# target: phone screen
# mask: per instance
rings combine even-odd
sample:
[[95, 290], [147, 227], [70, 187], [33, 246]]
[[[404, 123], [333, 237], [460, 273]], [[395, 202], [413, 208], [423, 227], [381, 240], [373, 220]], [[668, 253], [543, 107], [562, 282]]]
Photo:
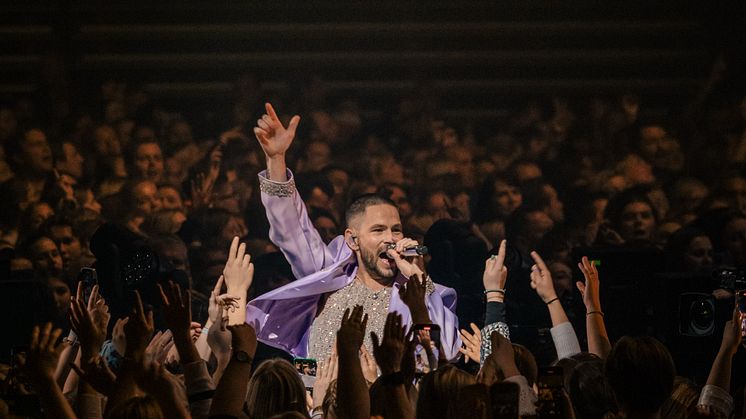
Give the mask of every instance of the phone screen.
[[317, 362], [315, 359], [307, 358], [294, 358], [294, 364], [296, 371], [300, 374], [310, 376], [316, 376], [317, 366]]
[[738, 290], [737, 293], [737, 301], [739, 312], [741, 313], [742, 331], [742, 339], [746, 339], [746, 290]]
[[97, 284], [97, 274], [95, 268], [86, 267], [82, 267], [78, 275], [78, 282], [82, 284], [84, 292], [84, 299], [87, 304], [91, 294], [93, 286]]
[[439, 356], [440, 346], [440, 327], [435, 324], [416, 324], [412, 326], [413, 339], [418, 343], [415, 350], [415, 376], [419, 378], [431, 371], [433, 368], [437, 368], [437, 360]]
[[544, 367], [539, 369], [539, 374], [537, 382], [538, 390], [539, 407], [538, 410], [540, 417], [557, 418], [563, 417], [563, 397], [562, 393], [563, 389], [563, 375], [561, 367]]

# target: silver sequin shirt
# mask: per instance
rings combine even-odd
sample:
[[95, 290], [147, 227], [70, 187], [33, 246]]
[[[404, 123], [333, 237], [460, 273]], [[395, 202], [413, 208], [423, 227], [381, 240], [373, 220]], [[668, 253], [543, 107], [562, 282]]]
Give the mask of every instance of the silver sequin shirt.
[[385, 287], [381, 290], [375, 292], [371, 290], [356, 278], [348, 285], [331, 294], [328, 298], [321, 313], [317, 316], [311, 328], [309, 342], [309, 357], [319, 361], [326, 360], [332, 351], [344, 312], [348, 308], [352, 309], [356, 305], [362, 305], [368, 317], [367, 328], [365, 334], [364, 344], [369, 353], [374, 354], [370, 335], [371, 331], [382, 337], [390, 302], [392, 287]]

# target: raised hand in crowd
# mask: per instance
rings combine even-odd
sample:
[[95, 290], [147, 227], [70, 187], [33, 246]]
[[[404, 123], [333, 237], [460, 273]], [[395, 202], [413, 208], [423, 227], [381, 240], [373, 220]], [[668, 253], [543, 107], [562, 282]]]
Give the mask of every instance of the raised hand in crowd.
[[254, 129], [254, 133], [267, 159], [267, 171], [271, 180], [281, 182], [287, 181], [285, 154], [292, 143], [301, 118], [297, 115], [293, 116], [285, 128], [271, 104], [266, 103], [265, 106], [266, 113], [257, 121], [257, 125]]
[[505, 240], [502, 240], [499, 247], [498, 254], [490, 257], [485, 263], [485, 268], [483, 276], [483, 283], [486, 296], [488, 302], [492, 301], [503, 302], [505, 297], [505, 286], [508, 275], [508, 271], [504, 264], [506, 253], [506, 248], [507, 244]]
[[386, 400], [386, 417], [413, 418], [414, 412], [407, 396], [405, 376], [402, 372], [402, 364], [406, 350], [410, 347], [400, 315], [396, 313], [388, 313], [384, 328], [383, 337], [380, 341], [376, 333], [370, 332], [373, 345], [373, 352], [382, 374], [379, 380], [384, 389], [384, 396]]
[[720, 348], [714, 360], [705, 386], [702, 391], [698, 404], [703, 411], [710, 410], [713, 414], [725, 417], [730, 417], [733, 410], [733, 399], [728, 393], [731, 383], [731, 375], [733, 364], [733, 359], [739, 347], [743, 345], [742, 331], [743, 315], [736, 305], [731, 319], [725, 324]]
[[506, 338], [497, 332], [493, 332], [490, 337], [492, 351], [486, 360], [479, 374], [479, 381], [487, 385], [491, 385], [496, 382], [500, 381], [500, 376], [504, 379], [520, 374], [515, 361], [514, 351], [511, 342]]
[[358, 353], [360, 347], [363, 343], [369, 315], [364, 314], [363, 306], [356, 305], [352, 310], [346, 309], [343, 315], [340, 328], [337, 333], [337, 352], [339, 359], [338, 388], [338, 413], [344, 417], [355, 418], [368, 418], [370, 410], [370, 399], [360, 363]]
[[99, 352], [103, 343], [106, 339], [108, 323], [111, 318], [103, 298], [99, 298], [98, 292], [99, 286], [94, 284], [88, 303], [85, 302], [83, 288], [79, 282], [75, 298], [71, 299], [70, 320], [72, 329], [75, 331], [81, 345], [81, 350], [83, 359], [89, 359], [96, 356]]
[[466, 363], [470, 360], [480, 364], [481, 355], [480, 351], [481, 345], [481, 332], [475, 323], [469, 323], [473, 333], [471, 333], [464, 329], [459, 330], [464, 347], [458, 349], [465, 357]]
[[163, 313], [166, 323], [173, 335], [173, 342], [176, 347], [180, 360], [181, 364], [188, 364], [196, 361], [200, 358], [192, 339], [191, 332], [191, 294], [188, 292], [183, 292], [178, 284], [171, 281], [164, 287], [160, 284], [157, 285], [160, 291]]
[[164, 331], [166, 332], [157, 331], [146, 348], [144, 362], [146, 363], [157, 362], [162, 364], [166, 362], [168, 354], [174, 346], [173, 333], [169, 330]]
[[124, 317], [116, 321], [114, 326], [112, 330], [112, 343], [114, 348], [119, 355], [122, 356], [125, 354], [126, 348], [126, 337], [124, 331], [125, 326], [129, 320], [129, 317]]
[[408, 281], [399, 288], [399, 296], [409, 309], [412, 316], [412, 322], [415, 324], [426, 324], [431, 322], [429, 316], [425, 300], [427, 292], [426, 278], [420, 273], [416, 273], [410, 277]]
[[599, 275], [595, 265], [584, 256], [578, 266], [583, 274], [585, 282], [577, 281], [576, 285], [582, 296], [584, 304], [586, 308], [586, 322], [588, 345], [589, 352], [596, 354], [604, 360], [612, 348], [606, 331], [603, 312], [601, 311]]
[[127, 322], [124, 327], [126, 342], [126, 347], [124, 357], [139, 362], [143, 360], [144, 354], [147, 347], [153, 334], [154, 329], [153, 312], [149, 310], [146, 314], [139, 291], [134, 291], [135, 299], [131, 313]]
[[[246, 243], [239, 243], [239, 237], [234, 237], [230, 247], [228, 258], [223, 271], [224, 281], [227, 289], [227, 293], [232, 296], [235, 301], [235, 305], [231, 305], [228, 309], [228, 325], [235, 325], [245, 323], [246, 314], [244, 309], [247, 303], [247, 293], [252, 283], [254, 271], [254, 266], [251, 262], [251, 257], [246, 251]], [[241, 309], [235, 309], [236, 304]]]
[[378, 377], [378, 367], [375, 360], [374, 356], [369, 353], [365, 345], [361, 345], [360, 350], [360, 362], [364, 377], [369, 385], [373, 383]]
[[136, 364], [136, 370], [134, 375], [137, 385], [144, 391], [155, 399], [163, 413], [163, 417], [181, 419], [192, 418], [181, 401], [184, 400], [184, 396], [178, 393], [183, 390], [175, 384], [175, 377], [171, 376], [166, 370], [163, 364], [157, 361], [147, 361], [145, 362]]
[[313, 386], [313, 390], [312, 399], [313, 397], [312, 409], [316, 411], [321, 409], [325, 397], [330, 384], [338, 378], [338, 358], [335, 352], [325, 361], [320, 361], [317, 366], [317, 370], [316, 379]]
[[111, 370], [105, 360], [100, 355], [89, 359], [81, 359], [81, 365], [72, 364], [71, 366], [84, 382], [91, 386], [97, 392], [105, 396], [110, 397], [114, 394], [117, 384], [117, 377]]
[[62, 330], [53, 328], [51, 323], [46, 323], [43, 327], [35, 326], [32, 331], [30, 344], [25, 356], [18, 359], [24, 374], [29, 380], [37, 393], [47, 418], [76, 418], [74, 412], [62, 393], [54, 378], [54, 374], [61, 354], [66, 344], [62, 342], [58, 343]]
[[236, 417], [241, 415], [242, 410], [247, 391], [252, 368], [252, 363], [256, 352], [257, 344], [256, 332], [252, 326], [243, 322], [239, 324], [226, 326], [231, 334], [232, 356], [217, 386], [210, 409], [210, 416], [219, 415], [225, 415]]

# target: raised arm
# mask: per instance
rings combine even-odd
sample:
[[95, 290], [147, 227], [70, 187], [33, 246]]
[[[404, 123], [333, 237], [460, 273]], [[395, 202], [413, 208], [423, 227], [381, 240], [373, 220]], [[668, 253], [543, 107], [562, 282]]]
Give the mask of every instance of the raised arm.
[[304, 204], [295, 187], [294, 177], [289, 176], [285, 158], [286, 153], [293, 141], [300, 117], [295, 115], [285, 128], [270, 103], [265, 104], [266, 112], [257, 122], [254, 133], [265, 155], [267, 170], [259, 174], [262, 199], [270, 225], [270, 240], [279, 247], [289, 262], [296, 277], [301, 278], [316, 272], [332, 263], [331, 254], [310, 220]]
[[588, 345], [588, 351], [595, 354], [604, 360], [612, 348], [606, 331], [603, 312], [601, 311], [599, 275], [595, 265], [584, 256], [578, 265], [582, 272], [585, 278], [585, 283], [578, 281], [576, 284], [582, 296], [586, 309], [586, 322]]
[[535, 263], [532, 267], [530, 276], [531, 280], [531, 286], [537, 293], [547, 307], [549, 311], [553, 327], [550, 331], [557, 351], [558, 359], [564, 358], [580, 352], [580, 346], [576, 335], [572, 327], [556, 293], [550, 271], [543, 260], [537, 252], [530, 252]]
[[698, 405], [711, 409], [715, 409], [726, 417], [730, 417], [734, 407], [733, 399], [729, 392], [730, 388], [732, 361], [742, 342], [742, 315], [737, 306], [733, 313], [733, 317], [725, 325], [720, 349], [712, 365], [706, 384], [702, 390], [698, 403]]
[[349, 308], [344, 312], [340, 328], [337, 333], [338, 367], [337, 396], [337, 412], [340, 417], [366, 419], [370, 417], [370, 398], [367, 386], [359, 360], [358, 351], [363, 342], [365, 332], [368, 319], [368, 315], [363, 313], [363, 307], [358, 305], [354, 307], [351, 312]]

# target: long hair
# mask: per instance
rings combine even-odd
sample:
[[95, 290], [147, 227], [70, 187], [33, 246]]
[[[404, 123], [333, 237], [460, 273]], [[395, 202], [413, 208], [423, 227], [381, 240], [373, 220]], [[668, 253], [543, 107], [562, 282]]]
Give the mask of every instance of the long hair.
[[306, 406], [306, 393], [305, 388], [294, 367], [286, 360], [275, 358], [262, 363], [253, 374], [249, 382], [246, 400], [249, 417], [254, 419], [267, 418], [277, 414], [293, 411], [301, 413], [304, 417], [308, 417]]

